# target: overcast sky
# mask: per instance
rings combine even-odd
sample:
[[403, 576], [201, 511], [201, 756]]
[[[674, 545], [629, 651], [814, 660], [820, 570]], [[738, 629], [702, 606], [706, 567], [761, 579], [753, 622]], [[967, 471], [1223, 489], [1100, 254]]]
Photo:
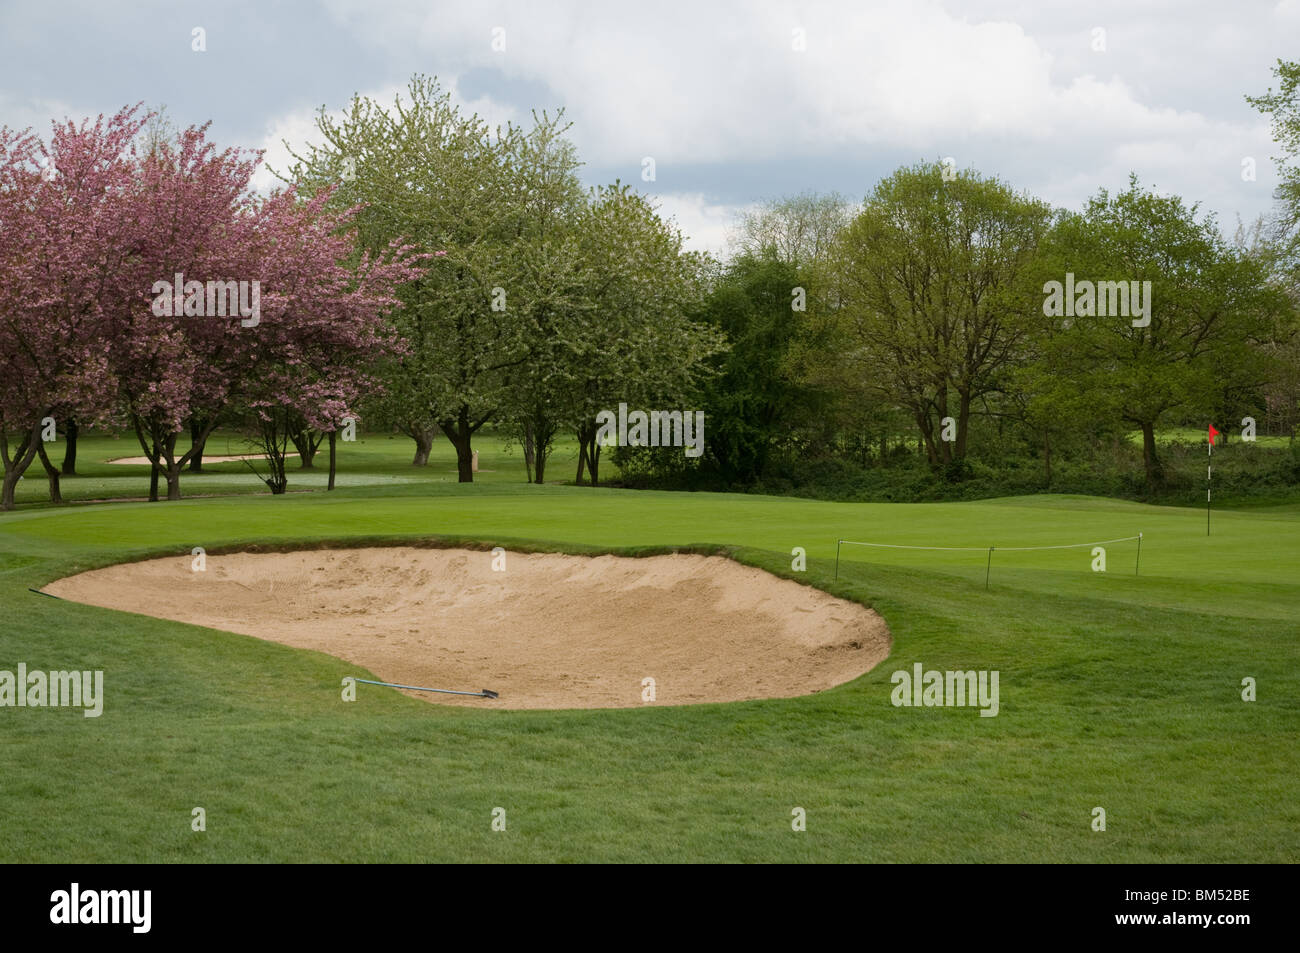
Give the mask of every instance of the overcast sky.
[[[949, 156], [1060, 206], [1078, 207], [1101, 187], [1123, 188], [1131, 171], [1159, 191], [1176, 193], [1218, 214], [1225, 231], [1270, 209], [1275, 177], [1268, 124], [1242, 97], [1266, 91], [1276, 59], [1300, 59], [1300, 0], [1039, 2], [1015, 0], [793, 3], [771, 2], [438, 2], [434, 0], [333, 0], [329, 2], [79, 2], [0, 0], [0, 124], [48, 132], [51, 118], [92, 116], [143, 100], [183, 125], [211, 120], [216, 142], [267, 150], [268, 164], [283, 167], [283, 138], [299, 144], [312, 136], [317, 108], [340, 109], [355, 92], [390, 99], [416, 72], [436, 75], [463, 105], [494, 121], [527, 118], [531, 109], [565, 108], [589, 185], [622, 179], [657, 197], [698, 248], [720, 251], [736, 214], [753, 203], [806, 190], [838, 191], [858, 201], [897, 166]], [[642, 181], [642, 159], [655, 159], [656, 181]], [[1257, 180], [1242, 181], [1245, 157], [1257, 163]], [[194, 28], [205, 31], [206, 52], [192, 50]]]

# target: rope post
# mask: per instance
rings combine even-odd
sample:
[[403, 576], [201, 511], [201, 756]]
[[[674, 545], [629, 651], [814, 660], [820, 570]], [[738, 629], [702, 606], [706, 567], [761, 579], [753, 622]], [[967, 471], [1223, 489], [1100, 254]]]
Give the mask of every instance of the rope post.
[[988, 550], [988, 558], [986, 566], [986, 592], [989, 588], [989, 578], [991, 570], [991, 559], [994, 549], [991, 545]]
[[1137, 555], [1135, 566], [1135, 576], [1139, 576], [1140, 564], [1140, 557], [1141, 549], [1142, 535], [1140, 532], [1138, 536]]
[[837, 544], [835, 568], [835, 573], [834, 578], [836, 582], [838, 579], [838, 569], [842, 540], [837, 540]]

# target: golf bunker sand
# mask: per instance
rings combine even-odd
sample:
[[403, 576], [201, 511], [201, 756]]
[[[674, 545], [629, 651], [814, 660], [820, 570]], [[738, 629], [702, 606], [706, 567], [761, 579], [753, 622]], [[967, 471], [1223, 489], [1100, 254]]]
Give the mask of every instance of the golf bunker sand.
[[[886, 658], [892, 642], [884, 619], [868, 608], [722, 557], [678, 554], [639, 558], [506, 552], [504, 571], [494, 571], [492, 552], [401, 547], [207, 555], [205, 571], [192, 571], [190, 555], [111, 566], [58, 580], [43, 591], [74, 601], [234, 632], [334, 655], [373, 672], [380, 680], [414, 686], [499, 693], [500, 699], [408, 692], [430, 702], [510, 709], [631, 707], [643, 705], [643, 679], [654, 678], [655, 703], [668, 705], [804, 695], [835, 686], [861, 675]], [[392, 690], [361, 684], [357, 694]]]
[[[204, 463], [213, 463], [236, 462], [242, 460], [250, 460], [265, 461], [268, 457], [263, 453], [255, 453], [251, 454], [225, 455], [204, 455], [202, 459]], [[104, 462], [108, 464], [125, 465], [149, 465], [152, 463], [147, 456], [133, 456], [110, 459]], [[295, 451], [284, 455], [286, 459], [299, 456]]]

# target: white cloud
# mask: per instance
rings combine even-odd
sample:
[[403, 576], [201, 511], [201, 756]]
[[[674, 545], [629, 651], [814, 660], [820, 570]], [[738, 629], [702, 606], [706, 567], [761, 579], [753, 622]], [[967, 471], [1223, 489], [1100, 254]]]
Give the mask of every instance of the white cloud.
[[[1300, 0], [1267, 1], [1238, 15], [1208, 5], [1135, 7], [1126, 0], [1100, 0], [1087, 8], [1009, 0], [975, 0], [960, 7], [937, 0], [817, 3], [668, 0], [651, 6], [609, 0], [600, 4], [502, 2], [489, 6], [404, 0], [377, 6], [369, 0], [330, 0], [328, 16], [371, 60], [389, 65], [368, 93], [391, 102], [393, 77], [417, 70], [438, 76], [461, 105], [494, 123], [527, 120], [527, 108], [564, 106], [585, 163], [635, 182], [643, 155], [656, 159], [665, 211], [675, 215], [694, 246], [720, 251], [736, 207], [698, 187], [721, 169], [772, 164], [788, 169], [860, 162], [874, 170], [859, 183], [825, 185], [863, 195], [882, 168], [947, 154], [1058, 204], [1075, 207], [1100, 187], [1123, 187], [1129, 171], [1231, 217], [1267, 208], [1273, 178], [1269, 132], [1240, 97], [1263, 90], [1286, 24], [1300, 17]], [[270, 166], [288, 165], [281, 138], [300, 144], [314, 137], [314, 111], [268, 118], [262, 142]], [[1259, 159], [1259, 181], [1245, 186], [1238, 175], [1243, 155]], [[1091, 50], [1091, 29], [1100, 24], [1107, 30], [1107, 51]], [[475, 89], [489, 90], [468, 103], [460, 87], [472, 70]], [[745, 201], [778, 197], [782, 188], [758, 185]], [[505, 51], [492, 50], [493, 27], [505, 28]], [[792, 49], [793, 29], [803, 29], [808, 49]], [[265, 188], [276, 181], [263, 170], [256, 184]], [[1189, 48], [1204, 59], [1189, 69]], [[511, 89], [550, 90], [550, 98]]]
[[[428, 48], [431, 59], [452, 69], [496, 68], [506, 76], [545, 83], [568, 108], [582, 154], [592, 163], [633, 165], [645, 154], [665, 163], [794, 158], [820, 153], [830, 145], [935, 150], [944, 142], [994, 135], [1034, 141], [1058, 128], [1117, 141], [1136, 131], [1177, 136], [1199, 132], [1206, 120], [1195, 112], [1163, 109], [1141, 103], [1123, 81], [1083, 75], [1053, 80], [1053, 55], [1013, 22], [971, 22], [953, 16], [932, 0], [910, 3], [891, 1], [865, 8], [844, 4], [811, 4], [797, 10], [781, 2], [720, 6], [668, 2], [649, 17], [614, 3], [584, 8], [582, 18], [556, 16], [554, 6], [504, 6], [492, 16], [458, 6], [431, 13], [422, 2], [378, 10], [368, 4], [335, 3], [335, 14], [380, 46], [408, 50], [412, 40]], [[507, 51], [494, 54], [489, 45], [492, 24], [506, 27]], [[806, 31], [807, 51], [792, 50], [791, 29]]]
[[711, 202], [703, 193], [666, 193], [653, 196], [662, 219], [672, 219], [687, 238], [686, 246], [689, 250], [709, 252], [722, 259], [730, 239], [731, 229], [741, 214], [751, 206], [744, 205], [728, 205]]
[[85, 118], [84, 113], [77, 111], [66, 102], [50, 98], [17, 95], [0, 90], [0, 126], [7, 126], [16, 132], [29, 128], [33, 134], [47, 141], [51, 132], [51, 120], [61, 121], [70, 117], [78, 121]]

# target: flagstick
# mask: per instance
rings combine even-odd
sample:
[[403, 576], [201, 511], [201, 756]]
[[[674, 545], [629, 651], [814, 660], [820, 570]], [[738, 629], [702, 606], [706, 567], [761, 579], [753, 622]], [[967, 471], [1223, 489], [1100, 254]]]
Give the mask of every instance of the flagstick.
[[[1211, 482], [1212, 462], [1207, 462], [1207, 538], [1210, 534], [1210, 516]], [[1211, 460], [1213, 447], [1212, 437], [1209, 437], [1207, 461]]]

